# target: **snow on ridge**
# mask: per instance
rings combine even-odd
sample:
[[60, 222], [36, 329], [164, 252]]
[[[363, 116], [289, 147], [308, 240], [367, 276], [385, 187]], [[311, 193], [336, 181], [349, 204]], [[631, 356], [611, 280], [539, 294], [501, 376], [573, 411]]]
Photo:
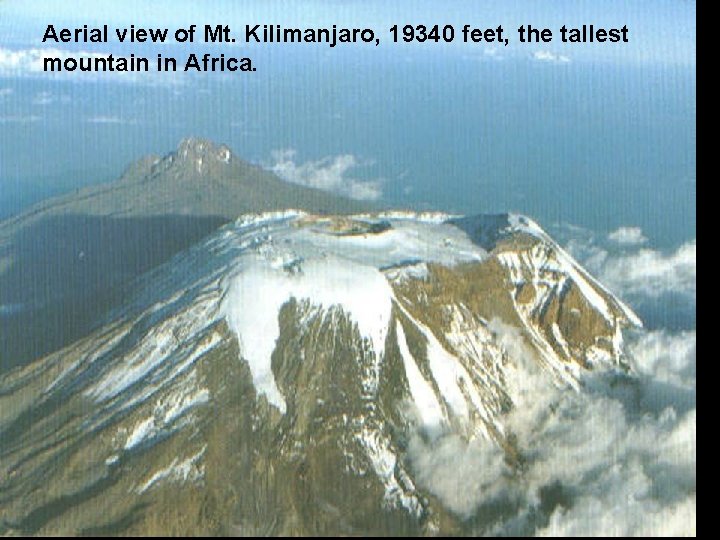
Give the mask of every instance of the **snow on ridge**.
[[518, 214], [509, 214], [510, 225], [517, 230], [521, 230], [533, 235], [552, 246], [556, 250], [558, 259], [563, 269], [574, 281], [590, 304], [596, 309], [609, 321], [614, 321], [614, 317], [610, 313], [608, 304], [600, 292], [610, 299], [630, 322], [634, 326], [642, 328], [643, 323], [634, 311], [618, 298], [596, 279], [589, 274], [569, 253], [558, 244], [532, 219]]
[[430, 383], [425, 379], [409, 349], [404, 331], [401, 323], [397, 320], [396, 329], [398, 346], [402, 357], [412, 399], [416, 407], [422, 421], [425, 426], [436, 427], [441, 425], [446, 422], [446, 417]]
[[[488, 412], [476, 387], [472, 377], [462, 362], [455, 354], [448, 351], [438, 339], [430, 328], [415, 318], [398, 302], [396, 305], [424, 336], [426, 343], [426, 350], [428, 365], [441, 397], [455, 417], [469, 423], [477, 414], [486, 421], [492, 417]], [[492, 439], [483, 422], [473, 422], [473, 431], [480, 434], [487, 439]]]
[[170, 431], [175, 427], [184, 423], [189, 412], [199, 406], [206, 404], [210, 398], [209, 390], [199, 384], [197, 372], [193, 369], [178, 386], [173, 388], [171, 392], [157, 401], [149, 415], [137, 423], [126, 439], [123, 449], [129, 451], [141, 445], [150, 443], [161, 434]]
[[130, 450], [136, 447], [153, 433], [155, 429], [154, 417], [148, 417], [137, 424], [127, 439], [124, 446], [124, 450]]
[[[487, 254], [458, 229], [441, 223], [447, 214], [426, 214], [423, 221], [415, 220], [415, 214], [393, 213], [398, 219], [388, 231], [378, 234], [338, 235], [323, 223], [294, 226], [293, 220], [301, 219], [308, 214], [297, 209], [242, 216], [176, 261], [170, 272], [156, 273], [142, 290], [141, 300], [136, 302], [143, 316], [159, 318], [126, 348], [118, 358], [95, 373], [82, 393], [98, 402], [108, 401], [125, 392], [133, 392], [123, 403], [137, 403], [146, 399], [180, 372], [174, 367], [190, 365], [207, 350], [201, 348], [195, 352], [189, 345], [211, 324], [234, 313], [229, 319], [247, 348], [257, 353], [251, 365], [262, 393], [267, 392], [270, 400], [283, 410], [284, 402], [273, 380], [269, 362], [279, 332], [277, 318], [281, 306], [292, 297], [309, 299], [311, 303], [328, 308], [338, 304], [358, 326], [360, 334], [369, 339], [379, 364], [388, 330], [393, 293], [384, 269], [422, 264], [429, 261], [450, 265], [460, 262], [483, 260]], [[237, 296], [236, 306], [252, 306], [252, 310], [228, 309], [228, 299]], [[170, 304], [182, 300], [181, 311], [164, 313]], [[379, 369], [368, 375], [368, 387], [376, 386]], [[120, 348], [120, 334], [111, 346]], [[257, 331], [264, 325], [270, 333]], [[300, 271], [294, 278], [289, 270]], [[260, 296], [252, 290], [266, 291]], [[160, 288], [154, 285], [160, 277]], [[84, 358], [81, 366], [89, 364]]]
[[286, 209], [288, 210], [274, 211], [269, 211], [257, 213], [249, 213], [238, 216], [234, 223], [237, 228], [244, 228], [292, 219], [308, 215], [307, 212], [296, 209]]
[[[113, 398], [147, 377], [159, 367], [169, 361], [181, 361], [185, 358], [182, 352], [183, 345], [193, 342], [210, 325], [218, 318], [214, 297], [197, 303], [189, 308], [164, 320], [152, 328], [125, 354], [92, 385], [84, 391], [85, 395], [97, 401], [105, 401]], [[193, 359], [197, 359], [202, 354], [196, 354]], [[184, 354], [192, 355], [192, 349]]]
[[464, 217], [458, 214], [453, 214], [437, 211], [436, 212], [428, 211], [420, 212], [408, 210], [392, 210], [376, 213], [378, 214], [359, 214], [355, 216], [350, 216], [360, 219], [375, 219], [398, 220], [405, 220], [431, 224], [441, 224], [451, 219]]
[[[411, 221], [428, 224], [443, 224], [449, 220], [464, 217], [460, 214], [454, 214], [438, 211], [389, 210], [370, 213], [363, 213], [343, 215], [341, 216], [350, 220], [369, 221], [388, 220], [395, 221]], [[254, 213], [247, 213], [239, 215], [234, 221], [234, 225], [239, 228], [247, 228], [253, 226], [269, 224], [306, 217], [315, 216], [306, 211], [298, 209], [287, 209], [285, 210], [269, 211]], [[331, 219], [338, 216], [316, 215], [320, 220]]]
[[200, 451], [184, 460], [180, 461], [177, 457], [166, 467], [156, 472], [145, 482], [137, 488], [137, 492], [141, 494], [160, 481], [165, 479], [183, 482], [188, 480], [192, 481], [196, 481], [200, 479], [204, 476], [204, 467], [202, 464], [198, 465], [197, 463], [203, 456], [207, 448], [206, 444]]
[[513, 213], [508, 213], [508, 221], [510, 225], [514, 230], [523, 231], [534, 235], [549, 241], [549, 237], [545, 231], [533, 220], [525, 215]]
[[326, 253], [331, 253], [350, 262], [382, 268], [421, 262], [434, 262], [450, 266], [463, 262], [475, 262], [485, 259], [488, 255], [486, 251], [472, 242], [466, 233], [451, 225], [407, 220], [391, 221], [392, 228], [378, 234], [335, 235], [316, 230], [300, 229], [290, 240], [298, 246], [297, 251], [309, 258]]
[[414, 492], [415, 487], [412, 481], [404, 471], [393, 449], [389, 437], [378, 430], [366, 424], [361, 429], [355, 436], [356, 439], [364, 449], [373, 469], [385, 488], [384, 503], [393, 508], [403, 508], [414, 516], [419, 518], [423, 513], [423, 507]]

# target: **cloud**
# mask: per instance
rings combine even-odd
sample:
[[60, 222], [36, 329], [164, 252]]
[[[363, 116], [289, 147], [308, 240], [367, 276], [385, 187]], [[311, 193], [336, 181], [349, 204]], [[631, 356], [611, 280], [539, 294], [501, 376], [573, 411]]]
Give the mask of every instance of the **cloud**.
[[345, 154], [299, 164], [295, 161], [296, 151], [292, 150], [277, 150], [272, 152], [272, 163], [266, 167], [286, 181], [335, 193], [359, 200], [376, 200], [382, 196], [381, 180], [360, 180], [349, 176], [350, 171], [361, 166], [355, 156], [349, 154]]
[[0, 99], [7, 97], [13, 94], [14, 92], [12, 88], [6, 88], [0, 88]]
[[500, 472], [510, 473], [504, 461], [502, 453], [498, 451], [489, 451], [483, 447], [480, 441], [467, 442], [460, 435], [448, 433], [434, 440], [415, 434], [410, 438], [408, 449], [416, 481], [422, 486], [427, 488], [455, 513], [466, 519], [473, 516], [485, 495], [497, 486]]
[[94, 124], [117, 125], [133, 125], [137, 124], [137, 120], [133, 119], [126, 119], [118, 116], [110, 115], [99, 115], [90, 117], [85, 120], [86, 123]]
[[[149, 85], [166, 84], [177, 85], [181, 80], [178, 73], [158, 73], [151, 70], [147, 72], [124, 72], [114, 71], [82, 72], [76, 71], [44, 72], [44, 58], [58, 58], [63, 62], [67, 59], [72, 58], [78, 61], [82, 58], [99, 59], [106, 59], [110, 53], [91, 52], [82, 50], [78, 51], [63, 50], [51, 47], [41, 48], [12, 49], [0, 47], [0, 76], [15, 77], [34, 77], [61, 78], [86, 81], [107, 81], [133, 83], [139, 83]], [[117, 60], [124, 56], [113, 53], [113, 57]]]
[[[694, 534], [696, 526], [696, 477], [695, 332], [675, 334], [653, 332], [642, 334], [630, 344], [636, 369], [632, 377], [611, 371], [589, 374], [580, 392], [557, 387], [545, 373], [533, 368], [533, 362], [520, 361], [508, 371], [513, 407], [504, 417], [505, 428], [511, 433], [522, 465], [513, 468], [504, 461], [504, 451], [488, 441], [466, 441], [452, 431], [431, 441], [418, 435], [410, 440], [407, 457], [420, 486], [439, 498], [462, 518], [473, 517], [477, 535], [641, 535]], [[522, 347], [518, 331], [498, 322], [492, 324], [507, 347]], [[661, 408], [656, 401], [659, 387], [665, 389]]]
[[696, 369], [696, 331], [690, 331], [671, 333], [662, 330], [643, 333], [628, 349], [635, 369], [642, 379], [644, 388], [641, 405], [643, 409], [659, 412], [672, 405], [677, 411], [686, 411], [695, 407]]
[[639, 339], [632, 343], [630, 349], [635, 362], [636, 371], [643, 375], [680, 386], [694, 387], [695, 383], [696, 331], [690, 331], [673, 334], [661, 331], [655, 331], [642, 334]]
[[682, 245], [675, 251], [667, 254], [656, 250], [645, 248], [633, 252], [620, 254], [611, 254], [601, 249], [586, 263], [599, 279], [613, 290], [625, 295], [634, 296], [658, 297], [664, 294], [675, 293], [682, 293], [690, 296], [694, 299], [696, 295], [696, 239]]
[[34, 123], [40, 121], [42, 117], [35, 115], [10, 115], [6, 116], [0, 116], [0, 124], [25, 124]]
[[557, 235], [564, 238], [567, 250], [589, 271], [613, 292], [630, 300], [641, 302], [660, 299], [667, 295], [684, 298], [689, 302], [694, 303], [696, 295], [696, 239], [689, 240], [672, 250], [658, 250], [647, 246], [647, 238], [639, 227], [621, 227], [606, 236], [598, 237], [590, 231], [577, 226], [561, 225]]
[[644, 235], [641, 228], [637, 227], [621, 227], [607, 235], [608, 239], [613, 242], [622, 245], [636, 245], [645, 244], [648, 240]]
[[67, 103], [71, 102], [69, 96], [57, 96], [50, 92], [46, 91], [43, 91], [36, 94], [35, 95], [32, 100], [31, 103], [36, 106], [46, 106], [51, 105], [58, 102]]
[[465, 53], [461, 56], [464, 60], [475, 61], [500, 61], [505, 59], [505, 57], [501, 52], [500, 48], [496, 47], [487, 47], [489, 48], [484, 48], [480, 51], [474, 51], [469, 53]]
[[100, 56], [87, 52], [80, 52], [73, 54], [53, 48], [34, 48], [14, 50], [0, 47], [0, 74], [17, 75], [15, 76], [44, 72], [43, 63], [45, 58], [67, 58], [71, 56]]
[[537, 61], [544, 62], [553, 63], [557, 63], [561, 64], [570, 62], [570, 58], [568, 56], [556, 54], [549, 51], [537, 51], [533, 53], [532, 58]]

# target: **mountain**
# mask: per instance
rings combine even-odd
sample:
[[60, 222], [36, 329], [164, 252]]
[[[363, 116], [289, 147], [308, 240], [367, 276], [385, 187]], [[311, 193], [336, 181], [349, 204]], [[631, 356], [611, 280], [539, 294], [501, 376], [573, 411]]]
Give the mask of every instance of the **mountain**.
[[415, 436], [429, 440], [449, 432], [465, 441], [482, 440], [501, 448], [510, 467], [520, 475], [524, 459], [504, 418], [516, 405], [519, 368], [528, 364], [550, 375], [558, 387], [581, 392], [583, 373], [629, 369], [623, 349], [623, 329], [641, 325], [634, 313], [591, 277], [531, 219], [516, 215], [466, 217], [396, 212], [323, 217], [300, 210], [244, 215], [135, 281], [123, 303], [110, 312], [91, 334], [24, 367], [0, 375], [0, 534], [214, 534], [244, 535], [469, 534], [488, 514], [463, 515], [426, 487], [408, 450]]
[[50, 215], [85, 215], [124, 218], [160, 215], [205, 216], [221, 217], [229, 221], [244, 213], [292, 208], [300, 208], [313, 213], [334, 214], [368, 210], [367, 204], [337, 196], [327, 192], [283, 181], [273, 173], [240, 159], [225, 145], [199, 138], [188, 138], [181, 141], [176, 150], [164, 156], [148, 155], [130, 165], [119, 179], [113, 182], [85, 187], [74, 192], [39, 203], [26, 212], [3, 223], [3, 233]]
[[340, 214], [370, 210], [368, 205], [315, 189], [285, 182], [272, 173], [241, 160], [226, 146], [195, 138], [182, 140], [176, 150], [163, 157], [148, 156], [131, 165], [118, 181], [88, 187], [35, 205], [24, 213], [0, 223], [0, 321], [4, 328], [0, 336], [0, 372], [48, 353], [87, 334], [103, 314], [121, 303], [125, 295], [125, 285], [141, 274], [155, 267], [243, 213], [298, 208], [314, 213]]

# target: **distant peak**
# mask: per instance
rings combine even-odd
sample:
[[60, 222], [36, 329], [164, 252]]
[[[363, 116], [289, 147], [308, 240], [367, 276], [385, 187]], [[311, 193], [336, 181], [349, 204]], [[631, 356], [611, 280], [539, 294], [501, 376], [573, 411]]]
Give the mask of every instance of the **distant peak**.
[[190, 137], [182, 140], [179, 144], [175, 154], [178, 159], [195, 161], [198, 160], [212, 159], [223, 162], [228, 163], [232, 160], [233, 156], [232, 152], [229, 147], [223, 144], [216, 144], [215, 142], [201, 138]]
[[226, 165], [242, 162], [237, 159], [227, 145], [216, 143], [207, 139], [191, 137], [180, 141], [176, 150], [168, 154], [163, 158], [154, 163], [151, 170], [151, 175], [155, 178], [158, 174], [173, 172], [176, 176], [185, 177], [195, 177], [210, 174], [221, 174]]

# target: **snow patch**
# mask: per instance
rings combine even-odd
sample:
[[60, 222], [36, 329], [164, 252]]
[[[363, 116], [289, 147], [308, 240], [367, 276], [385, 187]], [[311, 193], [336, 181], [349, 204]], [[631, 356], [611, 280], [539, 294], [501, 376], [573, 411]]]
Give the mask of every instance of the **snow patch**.
[[299, 300], [308, 299], [312, 304], [329, 308], [338, 304], [357, 325], [361, 336], [368, 337], [378, 360], [384, 353], [385, 339], [390, 319], [393, 293], [383, 274], [376, 268], [359, 265], [348, 265], [346, 261], [331, 258], [303, 262], [300, 273], [288, 273], [279, 268], [273, 268], [261, 259], [254, 260], [236, 276], [232, 280], [222, 308], [229, 325], [239, 338], [243, 358], [248, 361], [257, 390], [282, 412], [286, 412], [286, 403], [276, 384], [271, 367], [271, 357], [280, 333], [278, 317], [281, 307], [292, 298]]
[[170, 465], [163, 469], [154, 473], [148, 480], [138, 487], [137, 492], [141, 494], [148, 490], [148, 489], [162, 480], [166, 480], [182, 482], [189, 481], [196, 482], [204, 476], [204, 466], [197, 463], [205, 453], [207, 446], [203, 446], [201, 450], [195, 454], [180, 462], [178, 458], [173, 459]]
[[405, 334], [401, 323], [398, 321], [396, 325], [397, 340], [405, 368], [405, 371], [413, 401], [416, 406], [424, 425], [434, 427], [441, 425], [446, 419], [442, 408], [439, 402], [432, 387], [422, 374], [417, 365], [408, 347]]
[[138, 423], [128, 437], [124, 446], [124, 450], [130, 450], [136, 447], [153, 433], [155, 432], [155, 421], [154, 417], [149, 417]]

